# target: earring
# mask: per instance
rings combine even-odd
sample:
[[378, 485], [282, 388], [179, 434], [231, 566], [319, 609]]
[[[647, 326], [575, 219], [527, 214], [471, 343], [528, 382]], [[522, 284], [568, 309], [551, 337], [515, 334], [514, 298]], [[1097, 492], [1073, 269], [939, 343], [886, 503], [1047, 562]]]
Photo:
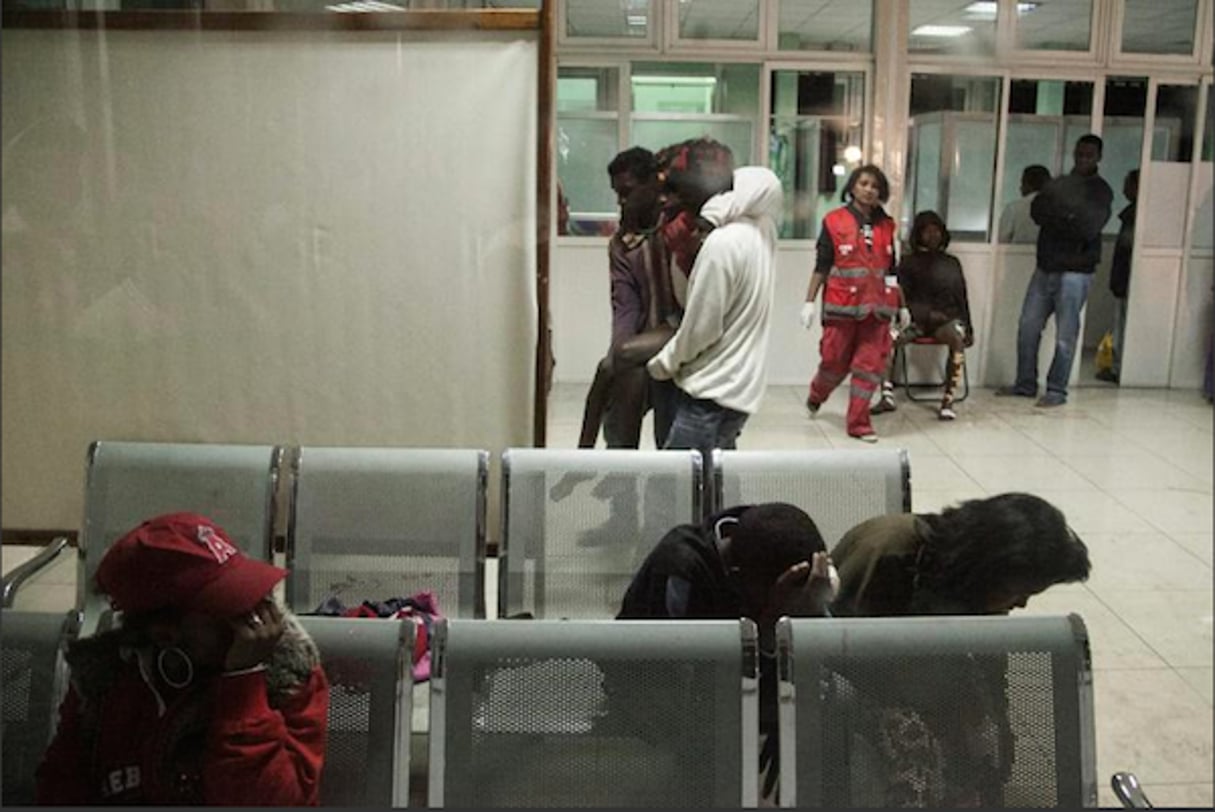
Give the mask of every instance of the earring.
[[188, 654], [181, 647], [173, 646], [159, 650], [157, 657], [157, 668], [161, 677], [167, 685], [176, 689], [182, 689], [191, 684], [194, 674], [194, 666]]

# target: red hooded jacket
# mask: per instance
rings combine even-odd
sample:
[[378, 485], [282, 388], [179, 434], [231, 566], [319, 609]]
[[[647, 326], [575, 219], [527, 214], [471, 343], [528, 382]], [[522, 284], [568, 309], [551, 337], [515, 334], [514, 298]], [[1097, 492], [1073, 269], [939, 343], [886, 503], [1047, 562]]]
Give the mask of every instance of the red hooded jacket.
[[313, 643], [294, 622], [265, 670], [214, 677], [176, 692], [154, 678], [155, 664], [120, 645], [119, 633], [107, 633], [88, 640], [85, 655], [72, 658], [73, 683], [61, 707], [59, 728], [38, 772], [38, 803], [56, 805], [132, 805], [305, 806], [319, 803], [319, 779], [324, 759], [328, 706], [328, 684]]

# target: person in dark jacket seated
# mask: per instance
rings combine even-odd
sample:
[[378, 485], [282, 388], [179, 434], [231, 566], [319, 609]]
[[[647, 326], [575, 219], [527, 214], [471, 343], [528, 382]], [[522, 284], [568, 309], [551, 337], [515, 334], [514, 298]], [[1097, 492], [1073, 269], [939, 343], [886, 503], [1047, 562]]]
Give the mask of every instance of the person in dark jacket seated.
[[[935, 211], [927, 210], [916, 214], [909, 243], [912, 251], [900, 261], [897, 270], [898, 283], [906, 306], [910, 310], [911, 324], [898, 332], [895, 345], [902, 345], [923, 337], [931, 337], [949, 349], [945, 386], [938, 414], [941, 420], [955, 420], [954, 393], [962, 380], [965, 349], [973, 344], [973, 330], [964, 275], [959, 260], [946, 250], [951, 237], [943, 220]], [[896, 407], [893, 391], [893, 352], [879, 401], [870, 409], [873, 414], [894, 411]]]
[[782, 502], [726, 508], [699, 525], [685, 524], [672, 529], [649, 554], [627, 589], [617, 619], [683, 618], [688, 619], [724, 619], [749, 618], [756, 622], [761, 637], [760, 726], [764, 741], [760, 759], [760, 770], [766, 770], [764, 796], [771, 796], [778, 776], [776, 727], [777, 723], [777, 688], [774, 647], [774, 627], [778, 617], [826, 615], [836, 578], [821, 535], [812, 519], [797, 507]]
[[60, 710], [58, 730], [37, 772], [38, 802], [52, 805], [136, 805], [317, 806], [327, 731], [328, 687], [315, 644], [295, 619], [272, 598], [272, 590], [288, 571], [244, 556], [217, 525], [197, 514], [177, 513], [149, 519], [114, 543], [102, 559], [96, 575], [98, 587], [122, 614], [119, 628], [73, 642], [67, 653], [72, 682]]

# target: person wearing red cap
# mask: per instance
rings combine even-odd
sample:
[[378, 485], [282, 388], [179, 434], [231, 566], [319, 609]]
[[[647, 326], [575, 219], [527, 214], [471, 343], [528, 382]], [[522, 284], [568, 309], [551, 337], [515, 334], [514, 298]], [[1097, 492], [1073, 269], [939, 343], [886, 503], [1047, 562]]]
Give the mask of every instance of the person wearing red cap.
[[317, 648], [298, 622], [275, 601], [271, 592], [288, 571], [245, 556], [216, 524], [197, 514], [177, 513], [151, 518], [118, 540], [106, 553], [96, 573], [96, 584], [121, 614], [118, 628], [73, 642], [66, 654], [72, 681], [61, 707], [58, 730], [36, 774], [40, 804], [270, 805], [279, 806], [317, 805], [326, 738], [329, 691]]

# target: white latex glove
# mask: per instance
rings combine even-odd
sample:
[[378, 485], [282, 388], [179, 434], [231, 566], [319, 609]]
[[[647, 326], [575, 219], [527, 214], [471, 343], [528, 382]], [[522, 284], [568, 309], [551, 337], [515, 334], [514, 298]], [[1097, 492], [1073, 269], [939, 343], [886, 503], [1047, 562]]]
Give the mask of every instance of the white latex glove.
[[808, 330], [812, 328], [814, 321], [816, 306], [813, 301], [807, 301], [802, 306], [800, 312], [800, 320], [803, 327]]
[[904, 307], [898, 309], [897, 320], [898, 328], [901, 330], [905, 330], [911, 325], [912, 321], [910, 312], [908, 308]]

